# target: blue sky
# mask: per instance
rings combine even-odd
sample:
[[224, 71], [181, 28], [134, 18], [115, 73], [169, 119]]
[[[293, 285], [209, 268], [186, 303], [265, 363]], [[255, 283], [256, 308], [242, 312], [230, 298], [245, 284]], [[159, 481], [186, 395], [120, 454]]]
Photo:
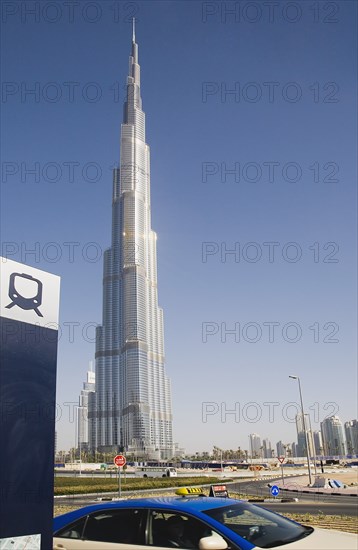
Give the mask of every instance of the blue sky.
[[[247, 448], [249, 433], [287, 442], [295, 440], [294, 414], [299, 390], [288, 374], [300, 375], [307, 409], [311, 407], [313, 428], [328, 414], [337, 413], [343, 421], [356, 417], [356, 361], [357, 305], [356, 296], [357, 18], [355, 2], [281, 2], [274, 11], [262, 2], [78, 2], [71, 13], [66, 3], [54, 1], [45, 11], [43, 2], [35, 15], [25, 11], [33, 2], [8, 2], [2, 12], [2, 159], [1, 222], [2, 254], [61, 276], [61, 332], [58, 367], [58, 448], [69, 448], [74, 443], [74, 428], [67, 404], [76, 402], [89, 362], [94, 357], [94, 325], [101, 322], [102, 252], [110, 243], [112, 175], [111, 168], [119, 159], [119, 133], [131, 38], [130, 17], [136, 15], [141, 70], [143, 106], [147, 117], [147, 141], [151, 148], [152, 225], [158, 234], [159, 301], [164, 310], [167, 371], [172, 381], [175, 440], [189, 451], [211, 449], [213, 445], [229, 448]], [[29, 169], [39, 170], [39, 176], [25, 172]], [[236, 247], [236, 256], [224, 253]], [[236, 334], [224, 336], [236, 326]], [[229, 14], [236, 4], [236, 17]], [[224, 414], [235, 409], [238, 415]]]

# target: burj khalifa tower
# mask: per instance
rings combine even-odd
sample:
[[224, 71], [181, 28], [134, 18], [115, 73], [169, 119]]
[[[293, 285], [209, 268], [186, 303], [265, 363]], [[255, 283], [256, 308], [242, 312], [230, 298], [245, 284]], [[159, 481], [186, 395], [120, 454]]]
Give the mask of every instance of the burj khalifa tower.
[[96, 390], [89, 408], [89, 418], [91, 447], [104, 451], [123, 451], [141, 457], [164, 459], [173, 457], [171, 390], [170, 383], [165, 370], [163, 324], [163, 310], [158, 307], [156, 234], [151, 228], [150, 172], [150, 150], [145, 138], [145, 114], [142, 109], [138, 53], [133, 20], [133, 35], [127, 82], [127, 90], [121, 127], [119, 168], [113, 169], [112, 232], [112, 245], [104, 254], [103, 301], [102, 325], [96, 328]]

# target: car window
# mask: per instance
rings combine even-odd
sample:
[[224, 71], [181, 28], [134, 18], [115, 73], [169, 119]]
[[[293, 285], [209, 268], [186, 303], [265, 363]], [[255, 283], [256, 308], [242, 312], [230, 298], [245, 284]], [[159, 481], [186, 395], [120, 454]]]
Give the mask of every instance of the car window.
[[230, 505], [203, 511], [209, 516], [221, 523], [245, 539], [255, 544], [255, 546], [262, 548], [270, 548], [293, 542], [308, 535], [312, 532], [312, 528], [304, 527], [281, 516], [259, 507], [243, 503]]
[[143, 511], [135, 509], [122, 509], [110, 510], [111, 509], [93, 513], [88, 516], [83, 535], [84, 540], [98, 541], [112, 543], [143, 544], [144, 537], [143, 534]]
[[75, 522], [56, 532], [55, 535], [56, 537], [60, 537], [76, 539], [80, 539], [82, 536], [83, 530], [86, 522], [87, 516], [85, 516]]
[[149, 516], [148, 541], [150, 546], [165, 547], [165, 548], [178, 547], [185, 549], [199, 549], [199, 540], [203, 537], [212, 535], [213, 531], [204, 523], [190, 516], [176, 512], [167, 512], [152, 510]]

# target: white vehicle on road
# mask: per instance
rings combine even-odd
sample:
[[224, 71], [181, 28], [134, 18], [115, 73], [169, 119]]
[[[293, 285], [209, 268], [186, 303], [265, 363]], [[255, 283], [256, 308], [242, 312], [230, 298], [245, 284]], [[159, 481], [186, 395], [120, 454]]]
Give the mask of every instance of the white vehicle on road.
[[164, 466], [137, 466], [135, 472], [136, 477], [152, 478], [157, 477], [177, 477], [177, 472], [176, 468], [172, 467]]

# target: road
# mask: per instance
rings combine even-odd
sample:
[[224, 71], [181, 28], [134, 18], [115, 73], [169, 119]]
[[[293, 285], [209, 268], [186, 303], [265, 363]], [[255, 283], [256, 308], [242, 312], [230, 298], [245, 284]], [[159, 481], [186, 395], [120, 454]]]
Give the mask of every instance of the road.
[[[293, 491], [281, 491], [279, 497], [286, 498], [298, 498], [299, 502], [278, 503], [265, 502], [260, 505], [280, 513], [309, 513], [316, 514], [323, 513], [329, 515], [346, 515], [354, 517], [358, 515], [358, 497], [318, 494], [300, 493]], [[264, 481], [250, 481], [230, 484], [230, 491], [240, 492], [243, 495], [252, 495], [264, 498], [271, 498], [270, 490], [267, 484], [274, 484], [276, 480]]]
[[[326, 515], [344, 515], [356, 517], [358, 514], [358, 497], [339, 496], [335, 495], [301, 494], [294, 492], [287, 491], [279, 493], [286, 498], [299, 498], [299, 502], [286, 502], [288, 503], [275, 502], [257, 503], [266, 508], [283, 514], [288, 513], [304, 513], [318, 514], [322, 513]], [[267, 485], [268, 480], [255, 482], [251, 481], [244, 482], [230, 483], [228, 487], [229, 492], [239, 492], [243, 495], [254, 495], [263, 498], [271, 498], [269, 489]], [[93, 495], [86, 496], [55, 498], [55, 504], [74, 505], [79, 507], [97, 502]], [[122, 492], [122, 497], [131, 496], [133, 497], [137, 492]], [[161, 492], [167, 492], [171, 490], [167, 488], [157, 491], [159, 497]], [[270, 484], [274, 484], [274, 480], [270, 480]], [[173, 496], [177, 488], [173, 488]], [[149, 490], [152, 495], [154, 490]], [[139, 491], [142, 495], [144, 491]], [[103, 495], [104, 499], [107, 496]]]

